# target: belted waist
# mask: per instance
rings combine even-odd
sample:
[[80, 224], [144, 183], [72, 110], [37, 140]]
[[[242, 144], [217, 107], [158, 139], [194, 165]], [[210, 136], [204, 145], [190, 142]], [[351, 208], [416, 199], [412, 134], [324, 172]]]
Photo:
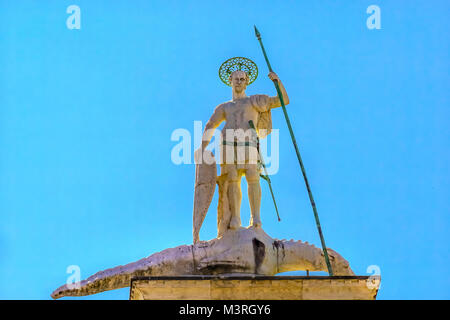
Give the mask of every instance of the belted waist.
[[253, 142], [249, 141], [242, 142], [234, 141], [235, 142], [227, 141], [223, 141], [222, 143], [223, 145], [236, 146], [251, 146], [257, 148], [258, 148], [257, 142]]

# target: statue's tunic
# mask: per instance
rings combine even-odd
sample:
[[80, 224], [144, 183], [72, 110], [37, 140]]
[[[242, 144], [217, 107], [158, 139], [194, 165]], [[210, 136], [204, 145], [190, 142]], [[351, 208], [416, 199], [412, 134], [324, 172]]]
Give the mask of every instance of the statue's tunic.
[[254, 165], [258, 164], [258, 141], [256, 132], [248, 125], [251, 119], [256, 127], [257, 125], [260, 113], [269, 111], [271, 101], [269, 96], [265, 95], [253, 95], [221, 104], [218, 108], [226, 123], [221, 133], [220, 163], [236, 165], [238, 169], [247, 169], [249, 165]]

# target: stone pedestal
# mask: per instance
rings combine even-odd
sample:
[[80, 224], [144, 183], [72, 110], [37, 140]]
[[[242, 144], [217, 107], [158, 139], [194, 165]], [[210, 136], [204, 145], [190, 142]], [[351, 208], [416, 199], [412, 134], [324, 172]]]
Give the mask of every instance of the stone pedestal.
[[375, 300], [381, 279], [365, 276], [338, 276], [334, 277], [322, 276], [177, 276], [175, 277], [139, 277], [132, 279], [130, 287], [130, 300]]

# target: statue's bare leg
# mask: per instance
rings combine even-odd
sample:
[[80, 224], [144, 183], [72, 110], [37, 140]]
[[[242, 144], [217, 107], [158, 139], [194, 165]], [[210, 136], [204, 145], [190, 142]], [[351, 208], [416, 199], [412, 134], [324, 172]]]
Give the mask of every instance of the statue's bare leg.
[[259, 172], [257, 169], [257, 165], [252, 164], [247, 167], [246, 173], [245, 173], [248, 186], [248, 195], [250, 206], [251, 212], [251, 216], [250, 225], [256, 227], [261, 227], [260, 211], [261, 197], [261, 189], [259, 181]]
[[228, 198], [231, 214], [230, 229], [236, 229], [241, 226], [240, 211], [241, 202], [242, 198], [241, 188], [240, 183], [241, 185], [241, 178], [238, 172], [236, 165], [231, 164], [227, 165], [228, 181]]

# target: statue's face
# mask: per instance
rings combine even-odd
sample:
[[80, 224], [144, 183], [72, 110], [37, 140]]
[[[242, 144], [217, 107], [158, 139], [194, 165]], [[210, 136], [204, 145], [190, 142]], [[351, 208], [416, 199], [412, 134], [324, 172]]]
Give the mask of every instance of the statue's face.
[[242, 71], [235, 71], [231, 74], [230, 79], [231, 85], [233, 89], [237, 92], [241, 92], [245, 90], [248, 84], [248, 77], [246, 72]]

